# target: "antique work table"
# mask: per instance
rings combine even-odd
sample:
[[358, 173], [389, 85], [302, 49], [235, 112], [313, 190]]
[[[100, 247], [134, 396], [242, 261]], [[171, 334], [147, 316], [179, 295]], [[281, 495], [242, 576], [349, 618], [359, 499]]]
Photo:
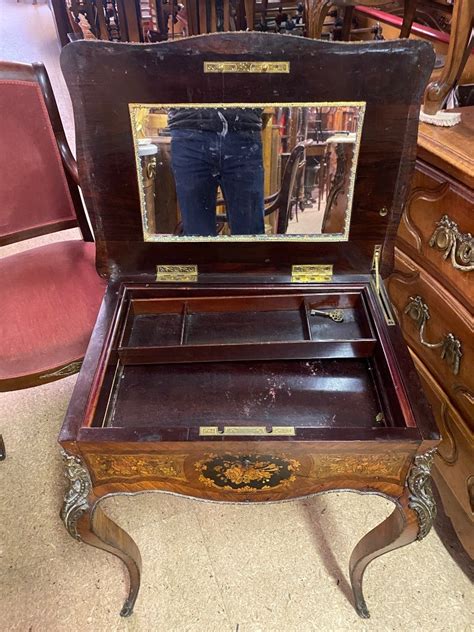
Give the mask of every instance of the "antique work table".
[[[436, 511], [430, 487], [430, 467], [439, 438], [412, 363], [384, 293], [382, 280], [392, 269], [393, 242], [413, 167], [419, 106], [434, 56], [428, 44], [420, 42], [387, 42], [347, 45], [256, 33], [214, 35], [149, 46], [85, 42], [74, 43], [63, 49], [61, 63], [75, 107], [79, 167], [83, 189], [97, 239], [97, 266], [110, 281], [60, 436], [69, 486], [61, 515], [71, 536], [121, 557], [130, 574], [130, 591], [120, 614], [131, 615], [140, 585], [140, 554], [132, 538], [103, 513], [99, 502], [111, 494], [165, 491], [199, 499], [233, 502], [274, 502], [340, 489], [379, 494], [395, 502], [394, 513], [357, 543], [349, 565], [357, 613], [369, 617], [361, 589], [364, 570], [375, 557], [428, 535]], [[342, 237], [283, 239], [153, 239], [144, 232], [129, 107], [133, 103], [255, 104], [270, 101], [274, 103], [359, 102], [366, 104], [350, 224]], [[186, 69], [186, 81], [174, 74], [173, 68]], [[205, 73], [204, 61], [213, 63], [212, 72]], [[325, 316], [338, 309], [334, 319]]]

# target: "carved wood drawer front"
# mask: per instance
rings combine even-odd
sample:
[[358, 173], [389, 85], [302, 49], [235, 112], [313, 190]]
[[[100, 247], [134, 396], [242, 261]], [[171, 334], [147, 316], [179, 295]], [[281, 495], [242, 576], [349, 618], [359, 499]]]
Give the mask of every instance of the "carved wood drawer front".
[[[439, 470], [457, 498], [467, 512], [472, 513], [474, 509], [471, 505], [469, 483], [474, 474], [474, 419], [464, 419], [452, 405], [441, 387], [431, 374], [427, 368], [416, 355], [412, 353], [416, 368], [419, 374], [424, 391], [431, 405], [437, 424], [442, 436], [442, 441], [439, 446], [435, 462]], [[474, 524], [474, 513], [472, 519]]]
[[418, 162], [410, 196], [399, 228], [397, 243], [401, 250], [405, 250], [422, 267], [427, 269], [439, 280], [468, 308], [472, 311], [474, 307], [474, 237], [474, 193], [466, 187], [448, 179], [442, 174]]
[[474, 417], [474, 354], [473, 345], [474, 319], [471, 313], [453, 298], [442, 285], [402, 252], [396, 249], [395, 262], [395, 270], [388, 282], [388, 291], [406, 339], [410, 346], [443, 386], [451, 400], [466, 418]]

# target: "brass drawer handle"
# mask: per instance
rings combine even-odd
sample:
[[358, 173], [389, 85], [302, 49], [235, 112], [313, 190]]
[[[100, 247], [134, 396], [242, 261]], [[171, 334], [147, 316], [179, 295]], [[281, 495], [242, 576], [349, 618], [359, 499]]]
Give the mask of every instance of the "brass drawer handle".
[[458, 270], [465, 272], [474, 270], [474, 239], [470, 233], [461, 233], [456, 223], [450, 219], [448, 215], [444, 215], [436, 224], [436, 227], [429, 241], [430, 246], [443, 252], [443, 259], [447, 260], [449, 256], [453, 267]]
[[462, 356], [461, 341], [455, 337], [451, 332], [447, 334], [438, 342], [433, 343], [426, 341], [424, 337], [426, 324], [430, 317], [429, 308], [420, 296], [409, 297], [409, 301], [405, 308], [404, 313], [408, 315], [417, 323], [418, 327], [421, 344], [431, 349], [441, 348], [441, 358], [447, 362], [454, 375], [459, 374], [460, 363]]

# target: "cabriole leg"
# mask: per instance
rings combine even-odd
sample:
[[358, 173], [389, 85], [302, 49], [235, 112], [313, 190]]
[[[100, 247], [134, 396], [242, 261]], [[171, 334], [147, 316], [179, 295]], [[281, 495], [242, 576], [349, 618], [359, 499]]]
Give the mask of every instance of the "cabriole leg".
[[138, 548], [130, 536], [111, 520], [105, 514], [99, 506], [100, 499], [94, 496], [91, 480], [88, 471], [81, 458], [75, 455], [71, 455], [63, 451], [62, 453], [65, 465], [65, 474], [70, 486], [65, 495], [63, 507], [61, 511], [61, 517], [68, 531], [73, 538], [109, 552], [120, 558], [126, 566], [129, 573], [130, 585], [129, 594], [120, 613], [124, 617], [131, 615], [139, 591], [141, 571], [141, 558]]
[[351, 556], [350, 563], [350, 576], [357, 613], [363, 618], [369, 618], [369, 614], [363, 594], [362, 583], [365, 570], [370, 562], [383, 554], [406, 545], [417, 539], [422, 540], [429, 532], [436, 514], [436, 505], [432, 493], [430, 472], [434, 456], [435, 450], [431, 450], [425, 453], [416, 456], [410, 470], [405, 491], [397, 502], [397, 506], [391, 515], [362, 538], [356, 546]]

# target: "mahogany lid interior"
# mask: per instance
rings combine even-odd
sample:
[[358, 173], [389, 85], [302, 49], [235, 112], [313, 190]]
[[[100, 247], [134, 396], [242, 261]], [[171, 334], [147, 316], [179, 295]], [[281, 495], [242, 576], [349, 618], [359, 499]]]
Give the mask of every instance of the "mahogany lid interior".
[[[61, 52], [61, 66], [73, 101], [77, 142], [77, 154], [81, 184], [97, 242], [97, 265], [100, 273], [110, 277], [155, 275], [157, 264], [194, 264], [214, 272], [238, 264], [271, 269], [298, 264], [333, 264], [335, 275], [366, 274], [371, 270], [375, 245], [382, 245], [381, 274], [386, 277], [392, 269], [394, 239], [409, 187], [415, 157], [420, 102], [434, 62], [433, 48], [427, 42], [403, 40], [357, 43], [338, 43], [274, 34], [250, 32], [213, 34], [154, 44], [128, 44], [81, 40], [68, 45]], [[237, 242], [216, 240], [212, 242], [144, 242], [140, 202], [129, 108], [130, 103], [263, 103], [363, 101], [366, 105], [355, 183], [349, 239], [344, 242], [303, 242], [273, 241]], [[290, 74], [262, 73], [204, 73], [204, 61], [287, 61], [290, 65]], [[379, 212], [384, 208], [389, 209], [385, 216]]]

